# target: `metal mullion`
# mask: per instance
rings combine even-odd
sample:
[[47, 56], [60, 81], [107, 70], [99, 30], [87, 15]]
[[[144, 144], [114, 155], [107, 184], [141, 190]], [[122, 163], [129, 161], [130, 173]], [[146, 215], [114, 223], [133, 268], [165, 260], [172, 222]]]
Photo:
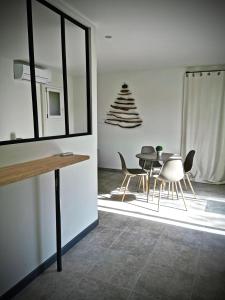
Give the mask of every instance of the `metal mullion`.
[[86, 65], [86, 86], [87, 96], [86, 94], [87, 100], [87, 131], [90, 135], [92, 132], [92, 116], [91, 97], [91, 81], [90, 62], [90, 61], [91, 41], [90, 43], [91, 35], [91, 29], [86, 28], [85, 31], [85, 39]]
[[66, 55], [66, 51], [65, 32], [65, 20], [63, 16], [61, 14], [61, 35], [62, 53], [62, 60], [63, 76], [63, 80], [64, 98], [64, 108], [65, 126], [65, 134], [68, 135], [69, 135], [69, 123], [68, 104], [68, 95], [67, 78], [67, 74]]
[[34, 49], [33, 34], [33, 29], [32, 10], [32, 4], [31, 0], [27, 0], [27, 15], [28, 35], [29, 55], [30, 67], [31, 87], [32, 102], [33, 116], [34, 134], [34, 138], [37, 139], [39, 138], [39, 133], [38, 114], [37, 99], [36, 88], [35, 69]]

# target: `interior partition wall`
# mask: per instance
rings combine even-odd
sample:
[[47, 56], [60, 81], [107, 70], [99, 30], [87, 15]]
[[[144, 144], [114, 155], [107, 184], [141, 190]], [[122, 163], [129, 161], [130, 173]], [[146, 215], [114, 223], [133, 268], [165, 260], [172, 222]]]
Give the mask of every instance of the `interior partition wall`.
[[[11, 138], [0, 136], [0, 145], [29, 142], [43, 140], [65, 138], [92, 134], [91, 105], [91, 97], [90, 52], [91, 29], [66, 14], [56, 7], [44, 0], [12, 0], [9, 2], [4, 0], [3, 7], [7, 7], [5, 14], [12, 12], [12, 20], [15, 19], [16, 9], [16, 5], [24, 10], [24, 15], [26, 19], [28, 47], [28, 56], [26, 62], [30, 70], [30, 88], [31, 92], [29, 105], [33, 108], [28, 113], [33, 115], [26, 116], [33, 120], [33, 124], [27, 125], [33, 128], [33, 134], [28, 136], [25, 135], [18, 138], [13, 138], [13, 129], [6, 134]], [[62, 90], [59, 92], [62, 99], [62, 115], [64, 126], [61, 125], [61, 131], [45, 130], [46, 124], [54, 129], [56, 123], [59, 122], [59, 116], [51, 116], [43, 110], [45, 114], [43, 118], [41, 117], [40, 108], [43, 103], [39, 103], [38, 96], [50, 89], [47, 84], [38, 84], [36, 70], [37, 67], [46, 68], [55, 55], [54, 64], [51, 65], [54, 70], [60, 66], [61, 78], [60, 86]], [[57, 26], [57, 45], [51, 45], [51, 40], [54, 35], [53, 29], [56, 31]], [[10, 34], [10, 28], [5, 30], [4, 35], [7, 44]], [[54, 88], [52, 94], [52, 100], [56, 102], [57, 90], [53, 96]], [[2, 122], [0, 126], [4, 127], [7, 122]], [[13, 30], [14, 23], [10, 26], [6, 25]], [[75, 83], [70, 82], [72, 77]], [[2, 21], [7, 20], [7, 15]], [[13, 99], [14, 103], [19, 100]], [[74, 98], [70, 99], [72, 93]], [[13, 57], [16, 59], [21, 57]], [[56, 57], [56, 51], [58, 56]]]

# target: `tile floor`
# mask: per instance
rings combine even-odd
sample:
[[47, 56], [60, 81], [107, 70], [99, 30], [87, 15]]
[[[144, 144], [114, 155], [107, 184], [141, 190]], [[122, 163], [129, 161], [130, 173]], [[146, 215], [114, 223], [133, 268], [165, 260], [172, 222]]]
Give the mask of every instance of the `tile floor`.
[[[15, 298], [16, 300], [57, 299], [92, 300], [171, 300], [187, 300], [225, 300], [225, 236], [207, 232], [184, 228], [159, 222], [99, 210], [99, 226], [63, 256], [63, 272], [57, 274], [55, 265], [52, 266], [41, 275], [19, 294]], [[108, 187], [114, 188], [121, 179], [119, 173], [106, 174], [100, 173], [99, 189], [101, 193], [109, 193]], [[214, 192], [223, 195], [222, 187], [217, 187]]]
[[129, 213], [132, 215], [150, 217], [154, 220], [158, 220], [173, 223], [173, 224], [190, 225], [193, 227], [203, 229], [208, 228], [225, 234], [225, 185], [216, 185], [200, 183], [193, 183], [194, 189], [197, 195], [196, 200], [190, 190], [184, 190], [188, 211], [184, 211], [184, 204], [180, 194], [177, 200], [175, 193], [173, 200], [170, 192], [170, 199], [167, 198], [167, 191], [162, 197], [159, 212], [157, 211], [158, 195], [158, 190], [152, 202], [152, 186], [150, 193], [148, 204], [146, 194], [142, 192], [137, 192], [137, 180], [132, 178], [129, 187], [129, 192], [127, 192], [124, 203], [121, 202], [123, 192], [118, 191], [123, 178], [121, 172], [104, 169], [99, 170], [99, 192], [98, 201], [99, 209], [121, 213]]

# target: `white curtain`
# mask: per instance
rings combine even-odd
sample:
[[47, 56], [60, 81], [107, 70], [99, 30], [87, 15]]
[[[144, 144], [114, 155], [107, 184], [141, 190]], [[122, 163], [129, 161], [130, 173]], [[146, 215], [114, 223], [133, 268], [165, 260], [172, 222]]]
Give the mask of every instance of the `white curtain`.
[[183, 158], [192, 149], [196, 150], [192, 172], [195, 180], [196, 181], [221, 184], [225, 182], [225, 71], [216, 72], [186, 73], [184, 80], [184, 92], [183, 115], [182, 137], [181, 150]]

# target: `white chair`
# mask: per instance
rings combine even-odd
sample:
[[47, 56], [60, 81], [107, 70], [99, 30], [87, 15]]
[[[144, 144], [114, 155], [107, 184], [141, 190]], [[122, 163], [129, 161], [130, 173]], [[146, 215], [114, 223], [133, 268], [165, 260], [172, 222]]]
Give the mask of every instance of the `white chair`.
[[164, 187], [167, 182], [170, 189], [170, 184], [175, 185], [177, 196], [178, 199], [178, 185], [180, 190], [185, 208], [186, 212], [188, 210], [187, 209], [183, 192], [182, 187], [180, 182], [184, 177], [184, 172], [183, 165], [182, 161], [180, 157], [175, 157], [175, 156], [170, 158], [166, 161], [162, 167], [159, 175], [155, 175], [154, 186], [153, 191], [152, 200], [154, 200], [155, 191], [157, 182], [161, 183], [160, 184], [159, 188], [158, 205], [158, 210], [159, 212], [159, 208], [161, 197], [163, 187]]

